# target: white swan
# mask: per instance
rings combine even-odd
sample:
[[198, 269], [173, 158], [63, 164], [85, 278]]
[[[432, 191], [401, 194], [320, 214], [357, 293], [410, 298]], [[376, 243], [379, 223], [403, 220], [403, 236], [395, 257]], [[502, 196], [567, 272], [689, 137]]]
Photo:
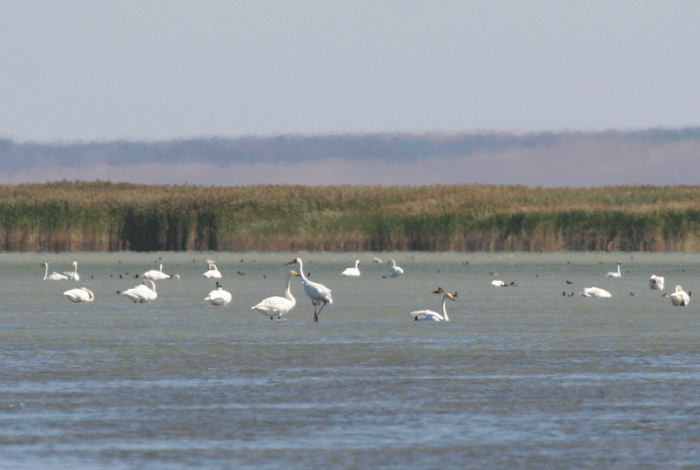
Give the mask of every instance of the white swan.
[[358, 270], [358, 265], [360, 262], [360, 260], [356, 260], [354, 269], [353, 267], [349, 267], [344, 270], [341, 274], [341, 275], [349, 277], [360, 277], [361, 274], [359, 268]]
[[221, 285], [217, 282], [216, 285], [216, 289], [211, 291], [207, 297], [203, 300], [211, 302], [214, 305], [220, 306], [227, 305], [231, 302], [232, 298], [232, 294], [229, 292], [223, 289]]
[[208, 278], [219, 279], [222, 277], [221, 273], [216, 266], [213, 260], [207, 260], [208, 265], [208, 269], [204, 274], [203, 272], [203, 276]]
[[664, 288], [664, 278], [665, 277], [661, 276], [651, 275], [649, 283], [650, 281], [649, 287], [650, 289], [659, 290], [663, 290]]
[[90, 290], [85, 287], [75, 288], [64, 292], [63, 295], [69, 298], [72, 302], [76, 303], [87, 302], [92, 302], [94, 299], [94, 293]]
[[683, 289], [681, 285], [677, 285], [674, 292], [670, 295], [673, 305], [678, 306], [687, 306], [690, 300], [690, 296]]
[[617, 271], [615, 272], [608, 272], [606, 275], [606, 277], [610, 277], [619, 278], [621, 277], [621, 273], [620, 268], [621, 263], [619, 260], [617, 263]]
[[331, 290], [322, 284], [309, 281], [304, 274], [302, 261], [299, 257], [294, 259], [284, 265], [299, 264], [299, 271], [305, 292], [312, 301], [312, 305], [314, 305], [314, 322], [318, 322], [318, 317], [326, 304], [332, 304], [333, 302], [331, 295]]
[[505, 282], [501, 280], [492, 280], [491, 283], [492, 286], [500, 287], [501, 286], [505, 286]]
[[267, 316], [272, 320], [276, 317], [279, 319], [285, 314], [292, 310], [296, 304], [296, 300], [291, 292], [291, 279], [295, 276], [300, 276], [298, 272], [291, 270], [286, 281], [286, 289], [284, 297], [276, 296], [270, 297], [263, 300], [251, 308]]
[[66, 272], [62, 273], [70, 280], [80, 281], [80, 277], [77, 271], [78, 264], [77, 261], [73, 261], [71, 265], [75, 267], [73, 272]]
[[163, 264], [160, 264], [160, 270], [157, 270], [153, 269], [146, 272], [142, 275], [144, 277], [148, 279], [155, 280], [160, 280], [167, 279], [171, 278], [171, 276], [163, 272]]
[[589, 297], [606, 298], [611, 297], [611, 293], [601, 288], [595, 287], [588, 287], [583, 289], [582, 296]]
[[400, 267], [396, 265], [395, 259], [391, 259], [390, 262], [392, 263], [392, 267], [390, 269], [389, 273], [389, 277], [398, 277], [404, 274], [404, 270]]
[[45, 275], [43, 279], [46, 280], [66, 280], [70, 279], [66, 275], [55, 272], [49, 275], [48, 273], [49, 265], [48, 267], [48, 262], [41, 264], [46, 267]]
[[438, 288], [434, 293], [442, 293], [442, 315], [436, 312], [429, 310], [422, 310], [409, 312], [414, 318], [415, 321], [449, 321], [446, 309], [446, 302], [448, 299], [454, 301], [457, 293], [453, 294], [455, 295], [446, 292], [442, 288]]
[[122, 292], [117, 291], [118, 294], [127, 296], [130, 299], [135, 303], [145, 303], [157, 299], [156, 286], [152, 280], [148, 279], [141, 284], [135, 287]]

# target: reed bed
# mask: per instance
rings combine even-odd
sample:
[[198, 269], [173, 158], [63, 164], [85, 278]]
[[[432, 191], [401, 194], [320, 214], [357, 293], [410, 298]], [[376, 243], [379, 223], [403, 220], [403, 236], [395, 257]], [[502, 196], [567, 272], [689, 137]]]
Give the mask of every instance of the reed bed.
[[354, 186], [291, 186], [206, 187], [187, 185], [138, 185], [122, 183], [65, 181], [53, 183], [0, 186], [0, 241], [3, 251], [157, 251], [214, 250], [237, 251], [360, 251], [409, 250], [434, 251], [556, 251], [561, 250], [700, 251], [700, 186], [624, 186], [593, 188], [532, 188], [521, 186], [466, 185], [442, 185], [410, 187]]

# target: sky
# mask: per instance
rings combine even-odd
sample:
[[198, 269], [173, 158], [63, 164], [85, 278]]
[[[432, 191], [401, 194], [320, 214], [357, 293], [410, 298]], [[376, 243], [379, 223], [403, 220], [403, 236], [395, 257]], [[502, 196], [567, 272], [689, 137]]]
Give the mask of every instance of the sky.
[[0, 137], [23, 142], [150, 141], [219, 136], [227, 137], [319, 134], [509, 132], [631, 130], [700, 126], [700, 3], [688, 1], [611, 1], [589, 2], [553, 1], [300, 1], [286, 2], [230, 1], [6, 1], [0, 2]]

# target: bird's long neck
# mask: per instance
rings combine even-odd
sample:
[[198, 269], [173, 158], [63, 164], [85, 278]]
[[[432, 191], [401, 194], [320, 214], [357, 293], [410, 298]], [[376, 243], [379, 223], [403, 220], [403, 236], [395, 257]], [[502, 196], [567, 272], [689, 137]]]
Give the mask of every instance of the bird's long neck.
[[295, 299], [291, 292], [291, 280], [293, 276], [291, 273], [290, 275], [288, 275], [286, 287], [285, 296], [289, 301], [295, 302]]
[[48, 277], [48, 269], [49, 271], [48, 263], [46, 263], [45, 266], [46, 267], [44, 279], [47, 279]]
[[302, 260], [300, 259], [297, 260], [299, 267], [299, 273], [304, 283], [308, 283], [309, 281], [306, 277], [304, 273]]
[[620, 264], [618, 264], [617, 267], [617, 271], [618, 275], [621, 275]]
[[447, 295], [443, 295], [442, 305], [443, 315], [445, 321], [449, 321], [449, 318], [447, 314], [446, 307], [446, 302], [449, 297]]
[[93, 301], [94, 299], [94, 293], [88, 289], [85, 289], [88, 294], [88, 297], [90, 301]]
[[356, 260], [355, 267], [355, 269], [358, 269], [359, 261], [360, 260]]

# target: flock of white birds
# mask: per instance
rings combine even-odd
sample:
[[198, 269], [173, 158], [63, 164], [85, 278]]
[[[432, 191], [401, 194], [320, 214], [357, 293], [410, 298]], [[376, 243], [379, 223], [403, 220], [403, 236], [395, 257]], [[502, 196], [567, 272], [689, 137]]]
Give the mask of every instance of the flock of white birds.
[[[302, 258], [296, 258], [284, 265], [298, 265], [298, 271], [290, 270], [286, 280], [286, 288], [283, 296], [271, 296], [251, 308], [272, 319], [279, 319], [295, 307], [296, 300], [291, 292], [291, 282], [293, 277], [300, 277], [305, 294], [310, 298], [314, 309], [314, 322], [318, 322], [320, 313], [326, 305], [333, 303], [331, 290], [321, 283], [311, 281], [304, 275]], [[160, 264], [159, 270], [150, 270], [142, 274], [145, 279], [142, 283], [132, 288], [116, 293], [125, 296], [135, 303], [146, 303], [157, 299], [156, 285], [154, 281], [158, 280], [179, 278], [178, 274], [170, 275], [163, 272], [163, 265]], [[450, 321], [445, 307], [448, 300], [455, 301], [458, 293], [451, 294], [439, 288], [433, 292], [442, 295], [441, 312], [429, 310], [417, 310], [409, 313], [417, 321]], [[80, 281], [77, 261], [72, 262], [74, 270], [61, 273], [53, 272], [49, 275], [49, 262], [44, 263], [45, 269], [44, 280], [54, 281], [69, 280]], [[228, 305], [232, 299], [232, 294], [225, 290], [217, 281], [216, 286], [204, 300], [218, 306]], [[95, 298], [94, 292], [85, 287], [66, 290], [63, 294], [74, 303], [92, 302]], [[684, 291], [681, 285], [677, 285], [674, 292], [668, 295], [674, 306], [688, 306], [691, 296]], [[587, 297], [605, 298], [613, 296], [608, 290], [593, 286], [584, 288], [580, 295]], [[213, 260], [207, 260], [208, 269], [202, 276], [211, 279], [221, 279], [222, 275]], [[651, 275], [648, 288], [656, 290], [664, 290], [664, 280], [663, 276]], [[388, 275], [383, 277], [395, 278], [404, 275], [404, 270], [396, 264], [395, 259], [390, 259], [391, 266]], [[344, 270], [341, 275], [348, 277], [361, 277], [359, 268], [360, 260], [356, 260], [355, 265]], [[606, 276], [612, 278], [622, 278], [621, 262], [617, 261], [617, 271], [608, 272]], [[491, 284], [496, 287], [513, 286], [514, 282], [507, 284], [501, 280], [493, 280]], [[373, 262], [382, 263], [381, 259], [375, 257]]]
[[[272, 319], [279, 319], [294, 308], [296, 304], [296, 300], [291, 292], [291, 281], [293, 277], [300, 277], [305, 293], [311, 300], [314, 307], [314, 322], [318, 322], [320, 313], [327, 304], [332, 304], [333, 300], [330, 289], [320, 283], [311, 281], [303, 274], [303, 261], [298, 257], [284, 265], [298, 264], [298, 271], [291, 270], [287, 277], [284, 296], [274, 296], [266, 298], [251, 308]], [[180, 279], [178, 274], [171, 275], [163, 272], [163, 264], [159, 264], [159, 270], [149, 270], [141, 275], [145, 280], [140, 284], [132, 288], [122, 291], [117, 291], [118, 295], [123, 295], [135, 303], [143, 304], [157, 299], [156, 285], [154, 281], [168, 279]], [[215, 289], [210, 292], [204, 300], [218, 306], [228, 305], [232, 299], [232, 294], [225, 290], [217, 281]], [[72, 264], [74, 271], [61, 273], [54, 272], [49, 275], [49, 262], [44, 263], [45, 269], [44, 280], [54, 281], [69, 280], [79, 281], [80, 277], [77, 271], [79, 265], [75, 260]], [[94, 301], [95, 295], [91, 290], [85, 287], [66, 290], [63, 294], [74, 303], [86, 303]], [[411, 312], [417, 319], [431, 319], [437, 321], [448, 320], [443, 300], [443, 315], [429, 311]], [[208, 269], [202, 276], [211, 279], [221, 279], [222, 275], [213, 260], [207, 260]], [[383, 277], [399, 277], [405, 273], [392, 258], [388, 276]], [[354, 268], [349, 268], [342, 272], [342, 276], [359, 277], [361, 273], [358, 267], [361, 261], [357, 260]], [[445, 292], [444, 299], [450, 298], [454, 300], [454, 296]], [[381, 262], [379, 258], [374, 258], [374, 262]], [[429, 318], [432, 313], [435, 318]]]
[[[677, 285], [674, 292], [669, 295], [664, 294], [664, 297], [670, 297], [673, 305], [678, 306], [687, 306], [690, 301], [690, 295], [684, 291], [682, 285]], [[586, 297], [607, 298], [612, 297], [612, 294], [607, 290], [594, 286], [594, 287], [585, 287], [580, 294]], [[651, 275], [649, 281], [649, 288], [653, 290], [663, 290], [664, 288], [665, 280], [663, 276]], [[617, 261], [617, 270], [606, 273], [606, 277], [613, 278], [622, 278], [621, 266], [621, 262]]]

